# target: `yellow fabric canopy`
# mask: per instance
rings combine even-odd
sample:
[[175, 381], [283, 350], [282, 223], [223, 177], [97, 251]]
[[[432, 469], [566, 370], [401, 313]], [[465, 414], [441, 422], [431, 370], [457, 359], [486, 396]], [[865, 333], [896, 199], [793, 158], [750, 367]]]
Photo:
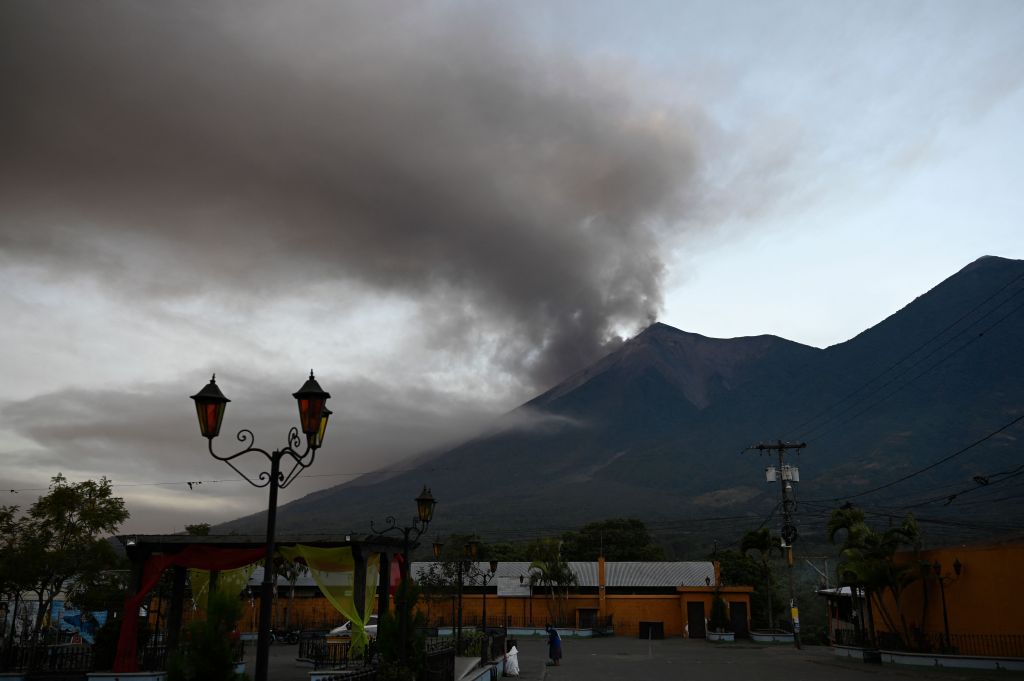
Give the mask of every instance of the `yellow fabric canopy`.
[[[222, 593], [240, 594], [246, 587], [249, 579], [257, 564], [253, 563], [236, 569], [219, 571], [216, 583], [216, 591]], [[192, 588], [192, 596], [194, 607], [205, 610], [207, 606], [209, 593], [210, 571], [194, 569], [189, 569], [189, 577]]]
[[333, 606], [353, 623], [351, 654], [360, 655], [368, 643], [365, 627], [373, 613], [376, 599], [374, 597], [379, 579], [379, 555], [375, 554], [367, 560], [366, 579], [364, 598], [364, 612], [359, 612], [355, 606], [354, 588], [355, 562], [351, 547], [321, 548], [298, 544], [289, 547], [285, 546], [277, 548], [280, 554], [293, 561], [302, 559], [308, 567], [311, 575], [323, 594]]

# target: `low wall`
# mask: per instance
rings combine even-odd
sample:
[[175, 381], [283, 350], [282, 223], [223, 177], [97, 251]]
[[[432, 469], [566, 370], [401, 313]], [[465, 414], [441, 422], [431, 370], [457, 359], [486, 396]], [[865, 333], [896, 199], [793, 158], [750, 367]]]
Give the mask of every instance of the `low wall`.
[[[1018, 671], [1024, 671], [1024, 659], [1018, 658], [1008, 658], [914, 653], [882, 650], [880, 654], [883, 663], [935, 667]], [[863, 659], [864, 650], [858, 647], [834, 645], [833, 649], [836, 656], [857, 659]]]

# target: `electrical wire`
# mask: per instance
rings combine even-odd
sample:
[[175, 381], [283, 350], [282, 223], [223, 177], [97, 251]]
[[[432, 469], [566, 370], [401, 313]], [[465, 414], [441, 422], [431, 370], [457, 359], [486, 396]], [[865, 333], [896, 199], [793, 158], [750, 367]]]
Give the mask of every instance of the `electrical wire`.
[[[1023, 273], [999, 288], [965, 313], [892, 364], [831, 405], [815, 414], [787, 432], [800, 431], [821, 416], [826, 414], [853, 397], [862, 390], [887, 374], [916, 354], [966, 319], [998, 295], [1011, 286], [1024, 278]], [[974, 322], [962, 331], [954, 335], [951, 339], [961, 334], [993, 311], [1021, 293], [1024, 289], [1022, 289]]]
[[[1024, 301], [1013, 308], [1005, 315], [932, 365], [895, 388], [888, 393], [836, 425], [812, 437], [811, 434], [818, 430], [860, 404], [872, 395], [867, 395], [863, 398], [838, 414], [809, 431], [803, 439], [810, 441], [817, 441], [829, 435], [892, 397], [941, 365], [982, 338], [993, 328], [1018, 311], [1024, 308]], [[932, 356], [933, 352], [907, 368], [874, 391], [878, 392], [885, 388]], [[949, 343], [941, 345], [936, 351]]]
[[830, 501], [834, 502], [859, 498], [891, 487], [922, 474], [965, 453], [1024, 420], [1024, 413], [1013, 420], [970, 444], [922, 468], [884, 484], [852, 495], [845, 495], [828, 499], [816, 499], [812, 501]]

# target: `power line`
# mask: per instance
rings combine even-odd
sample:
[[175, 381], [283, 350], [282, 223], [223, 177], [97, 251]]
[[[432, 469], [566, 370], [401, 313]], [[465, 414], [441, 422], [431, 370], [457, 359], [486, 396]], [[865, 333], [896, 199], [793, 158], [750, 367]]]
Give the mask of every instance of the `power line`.
[[962, 334], [954, 336], [930, 353], [916, 362], [875, 390], [810, 430], [805, 435], [809, 440], [814, 441], [820, 440], [850, 422], [879, 405], [915, 382], [979, 340], [993, 328], [1024, 307], [1024, 301], [996, 321], [936, 362], [880, 398], [869, 404], [846, 419], [832, 427], [812, 437], [813, 433], [856, 407], [874, 394], [893, 384], [899, 379], [928, 359]]
[[808, 501], [836, 501], [853, 499], [862, 497], [893, 486], [922, 474], [961, 455], [1024, 420], [1024, 413], [1013, 420], [972, 443], [920, 469], [884, 484], [852, 495], [845, 495], [828, 499], [817, 499]]
[[[1021, 274], [998, 289], [958, 318], [895, 362], [831, 405], [820, 411], [792, 429], [797, 432], [821, 416], [828, 413], [854, 396], [869, 385], [884, 376], [967, 318], [1013, 284], [1024, 279], [1024, 274]], [[961, 334], [993, 311], [1021, 293], [1023, 289], [1001, 303], [962, 331], [955, 334], [952, 339]]]

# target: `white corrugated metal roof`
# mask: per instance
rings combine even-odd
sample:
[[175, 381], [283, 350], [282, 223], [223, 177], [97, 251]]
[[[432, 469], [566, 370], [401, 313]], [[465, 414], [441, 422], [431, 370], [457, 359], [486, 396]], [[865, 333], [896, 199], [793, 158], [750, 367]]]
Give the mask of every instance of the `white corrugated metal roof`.
[[[658, 587], [705, 586], [708, 579], [714, 584], [714, 567], [710, 561], [652, 562], [632, 561], [634, 562], [606, 562], [606, 587]], [[598, 587], [598, 563], [594, 561], [581, 562], [571, 561], [567, 564], [577, 578], [580, 587]], [[499, 562], [495, 577], [505, 577], [516, 578], [521, 575], [528, 581], [530, 562]], [[412, 562], [411, 571], [414, 577], [433, 563], [427, 562]], [[476, 564], [480, 570], [489, 570], [489, 565], [485, 561]]]

